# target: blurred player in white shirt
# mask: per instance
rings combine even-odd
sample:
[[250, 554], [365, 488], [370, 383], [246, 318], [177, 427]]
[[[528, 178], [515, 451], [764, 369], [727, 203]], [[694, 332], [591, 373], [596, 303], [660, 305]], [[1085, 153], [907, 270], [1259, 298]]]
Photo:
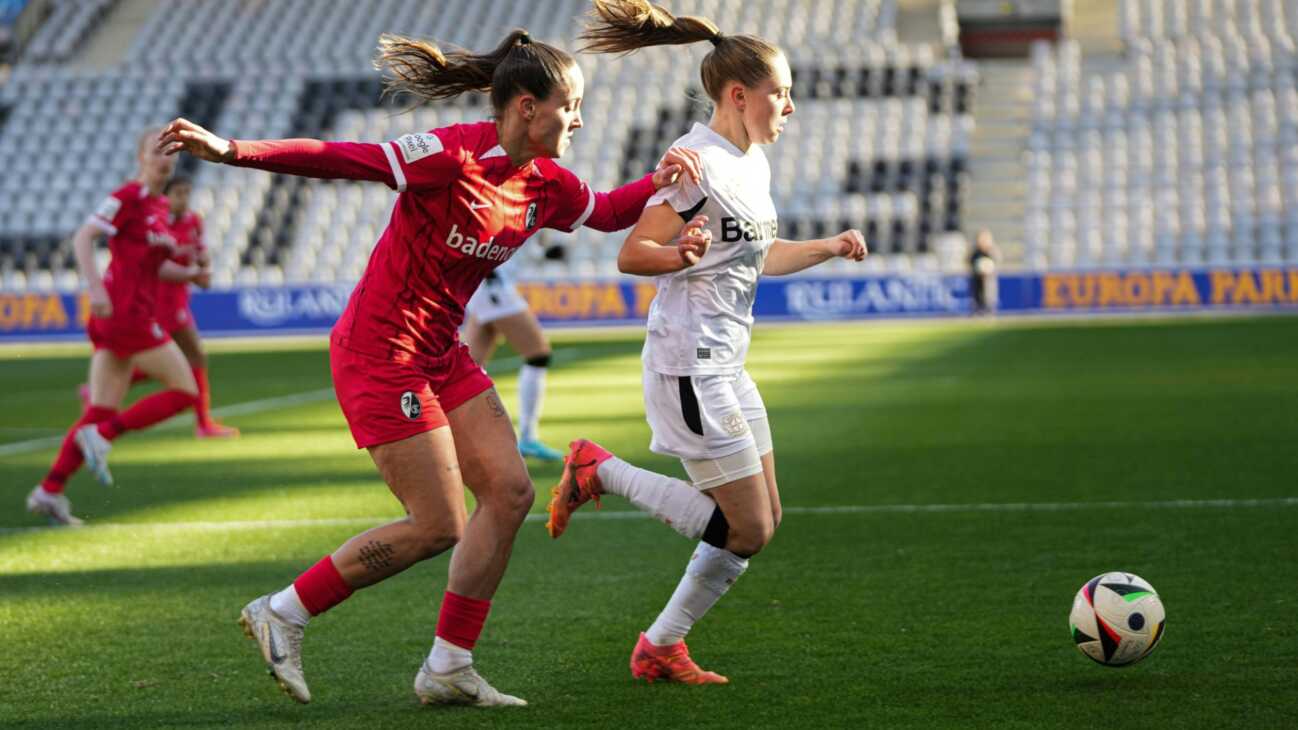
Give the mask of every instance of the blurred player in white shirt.
[[653, 433], [651, 451], [679, 457], [691, 481], [687, 482], [631, 466], [589, 440], [574, 441], [549, 508], [548, 530], [554, 538], [563, 533], [573, 510], [607, 492], [622, 496], [689, 538], [700, 541], [672, 598], [632, 651], [631, 670], [634, 677], [697, 684], [727, 683], [726, 677], [697, 667], [683, 640], [690, 629], [747, 569], [748, 560], [770, 542], [781, 516], [770, 427], [759, 392], [743, 366], [753, 325], [752, 308], [759, 276], [791, 274], [839, 256], [861, 261], [867, 253], [861, 233], [852, 229], [827, 239], [795, 242], [776, 238], [777, 216], [770, 194], [770, 169], [760, 145], [775, 143], [793, 110], [791, 71], [784, 53], [772, 43], [750, 35], [723, 35], [711, 21], [695, 17], [677, 17], [643, 0], [597, 0], [585, 33], [588, 51], [620, 53], [650, 46], [710, 41], [714, 47], [701, 64], [702, 84], [715, 106], [709, 125], [697, 124], [673, 145], [696, 150], [704, 165], [699, 183], [681, 181], [654, 194], [623, 246], [618, 261], [621, 272], [656, 277], [657, 294], [649, 313], [643, 359], [646, 415]]
[[546, 461], [560, 461], [564, 454], [543, 443], [539, 438], [538, 427], [544, 396], [547, 370], [551, 360], [551, 346], [538, 320], [517, 288], [513, 274], [517, 259], [513, 259], [490, 273], [470, 299], [465, 308], [466, 322], [463, 337], [475, 362], [484, 367], [494, 352], [502, 336], [523, 360], [518, 377], [519, 418], [518, 449], [523, 456]]

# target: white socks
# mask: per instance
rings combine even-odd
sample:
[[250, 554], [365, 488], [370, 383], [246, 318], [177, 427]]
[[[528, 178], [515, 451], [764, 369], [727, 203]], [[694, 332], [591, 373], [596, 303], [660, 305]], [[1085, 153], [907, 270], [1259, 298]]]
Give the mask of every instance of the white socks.
[[312, 616], [302, 603], [293, 584], [289, 584], [286, 588], [272, 595], [270, 601], [270, 606], [273, 611], [286, 621], [300, 627], [305, 626]]
[[520, 368], [518, 381], [519, 411], [519, 441], [536, 440], [543, 401], [547, 368], [525, 364]]
[[604, 490], [626, 498], [636, 506], [688, 538], [696, 540], [701, 538], [716, 507], [714, 501], [686, 482], [636, 467], [616, 457], [612, 457], [600, 464], [597, 473]]
[[427, 661], [427, 665], [430, 671], [436, 674], [445, 674], [472, 664], [472, 652], [449, 642], [437, 636]]
[[701, 542], [693, 554], [685, 573], [668, 603], [655, 621], [645, 633], [648, 640], [656, 646], [668, 646], [682, 641], [696, 622], [701, 619], [747, 568], [749, 561], [728, 551]]

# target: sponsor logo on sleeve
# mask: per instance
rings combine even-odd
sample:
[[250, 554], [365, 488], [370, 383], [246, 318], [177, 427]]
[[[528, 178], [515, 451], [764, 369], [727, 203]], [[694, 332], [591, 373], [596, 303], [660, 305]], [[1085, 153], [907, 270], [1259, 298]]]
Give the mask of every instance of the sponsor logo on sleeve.
[[121, 200], [115, 197], [110, 195], [103, 200], [95, 211], [95, 215], [109, 222], [113, 221], [121, 207]]
[[537, 222], [537, 203], [533, 202], [528, 205], [525, 218], [525, 230], [529, 230], [535, 227]]
[[443, 146], [439, 138], [434, 134], [408, 134], [398, 139], [397, 144], [407, 165], [412, 164], [424, 158], [442, 151]]

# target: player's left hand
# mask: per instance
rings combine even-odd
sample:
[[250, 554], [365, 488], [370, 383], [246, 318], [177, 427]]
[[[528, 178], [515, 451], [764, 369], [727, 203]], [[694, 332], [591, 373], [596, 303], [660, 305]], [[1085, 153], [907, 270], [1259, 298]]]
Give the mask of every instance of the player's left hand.
[[177, 118], [168, 124], [159, 135], [157, 149], [167, 155], [173, 155], [183, 150], [196, 157], [211, 162], [228, 162], [234, 159], [234, 148], [229, 140], [219, 137], [203, 127], [183, 118]]
[[860, 231], [855, 229], [849, 229], [828, 240], [830, 252], [835, 256], [851, 259], [855, 261], [862, 261], [868, 254], [864, 238]]
[[695, 150], [682, 147], [672, 147], [667, 152], [652, 178], [656, 190], [677, 182], [682, 173], [686, 175], [697, 185], [701, 179], [701, 158]]
[[203, 289], [208, 289], [211, 285], [211, 270], [207, 268], [201, 268], [197, 274], [192, 279], [192, 283]]

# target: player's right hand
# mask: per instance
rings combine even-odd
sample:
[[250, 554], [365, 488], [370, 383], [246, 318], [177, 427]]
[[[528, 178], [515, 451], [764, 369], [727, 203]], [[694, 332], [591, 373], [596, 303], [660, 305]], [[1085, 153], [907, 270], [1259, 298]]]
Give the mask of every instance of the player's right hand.
[[695, 266], [706, 253], [710, 245], [712, 238], [711, 232], [705, 228], [708, 218], [704, 215], [697, 215], [686, 223], [677, 241], [677, 249], [686, 267]]
[[90, 312], [92, 317], [102, 319], [111, 317], [113, 312], [112, 302], [106, 290], [102, 287], [92, 287], [88, 292]]
[[211, 162], [228, 162], [233, 159], [234, 150], [231, 142], [184, 118], [177, 118], [168, 124], [159, 135], [158, 150], [166, 155], [172, 155], [183, 150], [196, 157]]

